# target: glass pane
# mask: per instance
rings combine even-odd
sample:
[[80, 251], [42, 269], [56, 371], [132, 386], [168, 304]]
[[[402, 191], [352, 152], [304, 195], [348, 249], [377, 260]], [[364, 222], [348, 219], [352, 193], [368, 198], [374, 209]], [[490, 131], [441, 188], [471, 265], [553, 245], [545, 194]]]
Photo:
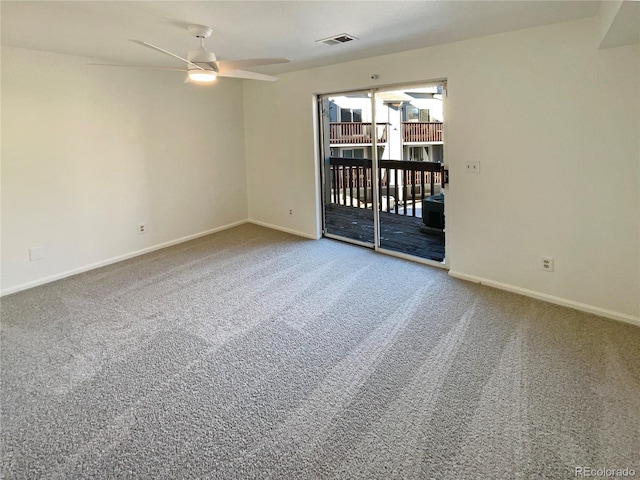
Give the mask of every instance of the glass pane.
[[419, 118], [419, 110], [417, 107], [413, 106], [407, 106], [406, 109], [406, 120], [409, 121], [417, 121]]
[[[421, 87], [380, 92], [376, 96], [376, 109], [377, 121], [388, 123], [388, 135], [380, 146], [384, 149], [379, 157], [380, 199], [379, 229], [380, 233], [379, 247], [386, 249], [436, 261], [444, 261], [444, 195], [440, 188], [440, 168], [442, 160], [442, 132], [443, 104], [437, 86]], [[441, 120], [437, 122], [428, 122], [430, 116]]]
[[338, 120], [338, 111], [337, 113], [338, 108], [336, 104], [334, 103], [329, 103], [329, 112], [330, 122], [337, 122]]
[[372, 172], [372, 142], [371, 99], [365, 95], [335, 96], [321, 100], [322, 112], [331, 112], [332, 104], [334, 111], [340, 110], [340, 122], [334, 122], [332, 115], [324, 119], [323, 126], [330, 131], [324, 132], [325, 150], [332, 154], [324, 159], [324, 224], [326, 233], [374, 245], [374, 224]]

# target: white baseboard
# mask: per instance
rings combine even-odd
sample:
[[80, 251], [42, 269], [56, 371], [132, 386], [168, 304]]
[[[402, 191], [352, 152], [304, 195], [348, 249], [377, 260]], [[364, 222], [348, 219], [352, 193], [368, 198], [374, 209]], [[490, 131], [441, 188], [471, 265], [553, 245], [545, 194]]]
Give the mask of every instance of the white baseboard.
[[318, 240], [320, 237], [295, 230], [259, 221], [251, 219], [247, 222], [257, 225], [272, 229], [281, 231], [306, 238], [314, 240]]
[[[15, 293], [91, 270], [112, 264], [198, 238], [228, 229], [247, 223], [253, 224], [318, 241], [319, 237], [291, 229], [255, 220], [250, 219], [239, 221], [194, 234], [114, 257], [60, 273], [11, 287], [0, 292], [0, 297]], [[541, 300], [551, 303], [627, 323], [640, 327], [640, 317], [617, 312], [587, 304], [566, 299], [472, 275], [450, 270], [449, 275], [453, 277]]]
[[247, 223], [246, 220], [236, 222], [205, 231], [183, 237], [125, 254], [114, 257], [70, 270], [64, 272], [28, 282], [0, 291], [0, 297], [18, 292], [78, 274], [122, 261], [168, 247], [228, 229]]
[[541, 300], [558, 305], [593, 314], [634, 325], [640, 327], [640, 317], [617, 312], [587, 304], [566, 299], [519, 287], [455, 271], [450, 270], [449, 275], [456, 278], [482, 284], [487, 286]]

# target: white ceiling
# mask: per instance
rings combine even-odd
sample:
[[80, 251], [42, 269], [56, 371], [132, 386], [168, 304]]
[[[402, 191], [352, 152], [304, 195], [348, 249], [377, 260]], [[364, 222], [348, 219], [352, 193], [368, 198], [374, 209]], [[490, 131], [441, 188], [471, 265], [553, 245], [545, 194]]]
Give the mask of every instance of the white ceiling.
[[[184, 28], [191, 23], [205, 24], [213, 28], [213, 34], [206, 44], [221, 60], [260, 57], [288, 57], [293, 63], [254, 69], [266, 73], [275, 74], [456, 41], [525, 28], [590, 17], [598, 12], [600, 1], [424, 1], [133, 1], [57, 2], [1, 1], [2, 45], [90, 57], [98, 61], [116, 63], [139, 63], [147, 65], [176, 65], [179, 61], [132, 43], [128, 39], [143, 40], [182, 55], [197, 46], [197, 42]], [[357, 41], [330, 47], [314, 41], [341, 33], [347, 33], [357, 37]]]

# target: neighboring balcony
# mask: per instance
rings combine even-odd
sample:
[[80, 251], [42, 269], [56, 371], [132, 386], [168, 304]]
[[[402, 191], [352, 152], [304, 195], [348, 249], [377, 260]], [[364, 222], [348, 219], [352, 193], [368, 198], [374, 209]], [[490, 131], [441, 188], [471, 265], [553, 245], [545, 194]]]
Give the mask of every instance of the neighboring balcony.
[[442, 143], [442, 132], [443, 126], [442, 122], [402, 122], [402, 133], [403, 143]]
[[[373, 142], [372, 135], [372, 123], [360, 122], [330, 122], [330, 145], [369, 145]], [[442, 122], [402, 122], [402, 140], [404, 144], [419, 143], [431, 143], [435, 144], [442, 143], [442, 134], [443, 126]], [[376, 137], [378, 143], [387, 143], [387, 123], [376, 123]]]
[[[369, 145], [373, 142], [372, 135], [372, 123], [356, 122], [330, 122], [330, 145]], [[385, 143], [387, 140], [387, 123], [376, 123], [376, 138], [378, 143]]]

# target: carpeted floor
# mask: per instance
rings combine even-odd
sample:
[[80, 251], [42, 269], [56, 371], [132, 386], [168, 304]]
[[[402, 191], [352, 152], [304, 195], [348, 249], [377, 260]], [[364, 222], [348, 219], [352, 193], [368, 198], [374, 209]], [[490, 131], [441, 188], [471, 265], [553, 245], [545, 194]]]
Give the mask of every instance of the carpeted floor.
[[329, 240], [311, 241], [249, 224], [1, 299], [2, 327], [2, 478], [13, 478], [416, 479], [575, 479], [575, 468], [633, 468], [640, 477], [640, 329], [523, 297], [450, 278], [446, 272]]

